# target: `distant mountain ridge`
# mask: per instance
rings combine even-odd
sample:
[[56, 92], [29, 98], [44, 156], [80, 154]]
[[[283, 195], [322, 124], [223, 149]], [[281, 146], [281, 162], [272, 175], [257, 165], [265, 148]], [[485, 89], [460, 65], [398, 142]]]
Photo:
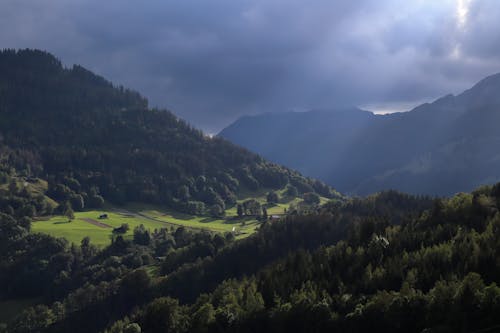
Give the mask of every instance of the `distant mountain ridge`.
[[380, 115], [357, 109], [266, 114], [241, 118], [220, 132], [220, 136], [260, 154], [273, 161], [296, 169], [309, 176], [316, 177], [330, 184], [334, 184], [340, 191], [356, 194], [365, 194], [390, 188], [417, 194], [448, 195], [461, 191], [468, 191], [482, 184], [500, 181], [500, 133], [498, 129], [500, 122], [500, 74], [495, 74], [482, 80], [471, 88], [456, 96], [447, 95], [431, 103], [425, 103], [408, 112]]

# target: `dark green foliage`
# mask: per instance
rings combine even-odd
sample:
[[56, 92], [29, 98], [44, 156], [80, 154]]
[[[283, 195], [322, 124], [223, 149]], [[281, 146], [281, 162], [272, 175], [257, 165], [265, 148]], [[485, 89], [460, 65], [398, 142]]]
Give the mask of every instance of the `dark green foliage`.
[[85, 207], [85, 203], [82, 195], [78, 194], [75, 194], [70, 197], [70, 200], [71, 206], [74, 210], [78, 211], [82, 211]]
[[239, 204], [237, 206], [237, 213], [238, 217], [242, 217], [244, 214], [243, 205]]
[[134, 229], [133, 239], [134, 243], [141, 245], [145, 245], [145, 246], [149, 245], [151, 241], [151, 237], [149, 232], [141, 223], [141, 225], [135, 228]]
[[286, 189], [285, 194], [290, 197], [296, 197], [298, 195], [298, 191], [296, 187], [292, 185], [287, 185]]
[[127, 233], [130, 228], [128, 224], [127, 223], [123, 223], [121, 226], [113, 229], [113, 234], [119, 235], [123, 235], [123, 234]]
[[188, 318], [185, 307], [180, 306], [177, 300], [174, 299], [168, 298], [159, 298], [155, 300], [147, 306], [143, 313], [143, 319], [139, 323], [142, 329], [147, 332], [171, 332], [175, 333], [186, 332], [188, 328]]
[[[17, 184], [19, 179], [24, 182], [24, 178], [20, 177], [20, 178], [8, 175], [12, 179], [7, 188], [0, 188], [0, 212], [4, 213], [13, 217], [20, 219], [24, 217], [34, 218], [32, 217], [47, 215], [53, 213], [53, 208], [46, 198], [41, 194], [28, 191], [24, 188], [20, 191]], [[1, 161], [0, 163], [0, 169], [2, 168]]]
[[186, 213], [194, 215], [203, 215], [205, 212], [205, 205], [203, 202], [199, 201], [189, 201], [185, 204], [180, 204], [175, 207], [180, 211], [186, 212]]
[[309, 204], [319, 204], [320, 202], [320, 197], [318, 194], [310, 192], [308, 192], [303, 194], [303, 201]]
[[104, 205], [104, 198], [101, 196], [97, 194], [95, 194], [89, 196], [87, 202], [88, 202], [87, 207], [90, 208], [102, 208]]
[[278, 194], [274, 191], [271, 191], [267, 193], [266, 197], [267, 203], [271, 204], [275, 204], [279, 202], [279, 198]]
[[[283, 221], [265, 224], [256, 235], [232, 244], [220, 235], [212, 236], [206, 233], [191, 233], [182, 227], [171, 233], [164, 231], [151, 235], [150, 247], [167, 253], [162, 262], [162, 273], [166, 275], [154, 283], [141, 269], [136, 273], [123, 275], [122, 279], [92, 288], [84, 287], [73, 295], [67, 295], [63, 304], [73, 304], [79, 312], [66, 309], [65, 319], [53, 318], [54, 306], [32, 309], [20, 318], [50, 318], [37, 324], [48, 327], [50, 331], [92, 331], [104, 328], [113, 319], [108, 332], [122, 332], [127, 328], [149, 332], [222, 332], [235, 331], [286, 332], [336, 331], [349, 332], [372, 331], [376, 332], [473, 331], [495, 327], [500, 324], [495, 314], [500, 310], [500, 289], [495, 283], [500, 280], [500, 270], [496, 264], [500, 247], [500, 215], [493, 189], [487, 187], [470, 194], [460, 194], [448, 200], [435, 201], [389, 192], [363, 199], [359, 198], [322, 208], [320, 215], [290, 216]], [[121, 262], [130, 262], [129, 267], [137, 267], [132, 258], [148, 261], [136, 255], [128, 242], [107, 248], [107, 265], [117, 265]], [[91, 320], [105, 308], [107, 315]]]
[[210, 211], [211, 216], [217, 218], [223, 217], [225, 214], [225, 212], [224, 207], [219, 204], [215, 204], [211, 206]]
[[257, 200], [253, 199], [250, 199], [243, 202], [242, 205], [244, 215], [251, 216], [260, 216], [262, 211], [261, 210], [261, 205]]
[[63, 215], [67, 217], [69, 221], [72, 221], [75, 217], [74, 212], [71, 206], [72, 205], [68, 205], [68, 206], [65, 210], [63, 214]]

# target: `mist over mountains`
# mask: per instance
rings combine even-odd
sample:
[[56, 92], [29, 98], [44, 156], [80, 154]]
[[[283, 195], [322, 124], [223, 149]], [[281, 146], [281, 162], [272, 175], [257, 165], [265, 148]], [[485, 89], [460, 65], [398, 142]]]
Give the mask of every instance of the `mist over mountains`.
[[273, 113], [243, 117], [220, 132], [220, 136], [260, 154], [266, 158], [296, 169], [309, 176], [315, 177], [335, 186], [341, 191], [354, 194], [366, 194], [390, 188], [416, 194], [449, 195], [462, 191], [468, 191], [480, 185], [500, 180], [500, 134], [497, 129], [500, 122], [500, 73], [486, 78], [459, 95], [447, 95], [433, 102], [421, 105], [408, 112], [380, 115], [354, 108], [323, 111]]

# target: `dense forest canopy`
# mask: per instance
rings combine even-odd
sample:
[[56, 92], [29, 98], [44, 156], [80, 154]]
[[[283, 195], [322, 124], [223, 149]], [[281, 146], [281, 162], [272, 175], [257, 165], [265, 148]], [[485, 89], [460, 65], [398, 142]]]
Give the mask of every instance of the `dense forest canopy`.
[[341, 332], [470, 332], [495, 329], [500, 323], [497, 314], [500, 309], [500, 269], [498, 263], [500, 244], [500, 185], [480, 188], [472, 193], [461, 193], [447, 200], [411, 196], [391, 191], [365, 198], [351, 199], [326, 205], [319, 213], [308, 215], [291, 215], [281, 222], [266, 222], [255, 235], [237, 242], [231, 236], [189, 231], [183, 228], [149, 232], [136, 228], [133, 240], [119, 239], [105, 249], [97, 249], [85, 239], [80, 246], [70, 246], [64, 241], [29, 233], [12, 219], [2, 214], [2, 229], [10, 232], [1, 241], [9, 248], [22, 250], [4, 252], [2, 283], [11, 295], [37, 296], [39, 304], [24, 311], [6, 326], [9, 332], [59, 332], [63, 331], [84, 332], [285, 332], [289, 331], [310, 332], [336, 331]]

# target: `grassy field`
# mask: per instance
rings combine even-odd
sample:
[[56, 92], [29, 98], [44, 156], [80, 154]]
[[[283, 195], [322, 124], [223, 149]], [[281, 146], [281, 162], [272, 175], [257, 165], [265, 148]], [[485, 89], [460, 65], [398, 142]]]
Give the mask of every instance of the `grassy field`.
[[[175, 211], [144, 204], [131, 204], [124, 207], [116, 207], [110, 206], [103, 209], [75, 213], [75, 219], [69, 223], [67, 216], [54, 216], [45, 220], [35, 221], [32, 225], [32, 231], [46, 233], [58, 237], [63, 237], [74, 243], [80, 243], [85, 236], [90, 237], [92, 243], [101, 246], [108, 245], [111, 241], [113, 228], [119, 227], [124, 223], [129, 224], [129, 231], [125, 234], [125, 238], [131, 238], [135, 227], [142, 224], [150, 230], [182, 226], [193, 229], [203, 229], [215, 232], [235, 232], [237, 238], [244, 238], [255, 232], [260, 223], [254, 217], [238, 217], [236, 205], [226, 210], [226, 217], [218, 219], [205, 216], [197, 216], [180, 213]], [[255, 199], [267, 207], [268, 215], [282, 215], [291, 204], [296, 204], [300, 202], [300, 198], [285, 198], [281, 190], [279, 193], [281, 198], [278, 204], [266, 204], [266, 197], [267, 191], [263, 190], [252, 197], [242, 197], [237, 202], [241, 203], [249, 199]], [[108, 214], [108, 219], [99, 219], [100, 214]], [[108, 227], [96, 225], [93, 221], [106, 224]], [[321, 198], [323, 204], [327, 199]]]
[[180, 225], [190, 228], [201, 229], [206, 229], [218, 232], [230, 232], [235, 228], [238, 233], [242, 235], [247, 235], [253, 233], [259, 222], [252, 218], [236, 218], [236, 214], [228, 214], [226, 211], [226, 217], [222, 219], [218, 219], [206, 216], [195, 216], [164, 209], [159, 210], [159, 209], [151, 206], [139, 205], [131, 205], [126, 208], [145, 217], [151, 218], [166, 223], [179, 226]]
[[[230, 216], [224, 219], [216, 219], [204, 216], [194, 216], [143, 205], [130, 205], [125, 208], [115, 208], [111, 207], [103, 210], [95, 210], [75, 213], [75, 219], [69, 222], [67, 217], [61, 216], [54, 216], [48, 219], [35, 221], [32, 225], [32, 231], [46, 233], [58, 237], [64, 237], [69, 241], [75, 243], [80, 243], [83, 238], [87, 236], [90, 237], [92, 243], [96, 245], [104, 246], [110, 243], [113, 229], [120, 226], [124, 223], [128, 224], [130, 228], [125, 235], [126, 239], [132, 237], [133, 228], [142, 224], [150, 230], [172, 227], [182, 226], [195, 229], [203, 229], [218, 232], [227, 232], [236, 231], [237, 238], [241, 238], [246, 237], [255, 231], [260, 222], [252, 218], [243, 218], [241, 219]], [[95, 225], [83, 219], [91, 219], [108, 225], [110, 228]], [[108, 214], [108, 219], [99, 219], [100, 214]]]
[[[132, 237], [133, 228], [142, 224], [147, 228], [152, 230], [156, 229], [165, 228], [166, 224], [150, 220], [136, 215], [119, 213], [108, 210], [91, 210], [93, 211], [76, 212], [74, 221], [68, 222], [68, 217], [60, 216], [54, 216], [49, 219], [36, 221], [32, 224], [32, 230], [36, 232], [41, 232], [50, 234], [57, 237], [64, 237], [69, 241], [75, 243], [80, 243], [83, 238], [87, 236], [91, 238], [92, 243], [98, 245], [106, 245], [110, 243], [113, 228], [119, 227], [124, 223], [128, 224], [130, 228], [125, 237]], [[94, 225], [81, 219], [92, 219], [110, 226], [112, 228], [105, 228]], [[101, 214], [107, 214], [109, 218], [102, 220], [98, 219]]]

